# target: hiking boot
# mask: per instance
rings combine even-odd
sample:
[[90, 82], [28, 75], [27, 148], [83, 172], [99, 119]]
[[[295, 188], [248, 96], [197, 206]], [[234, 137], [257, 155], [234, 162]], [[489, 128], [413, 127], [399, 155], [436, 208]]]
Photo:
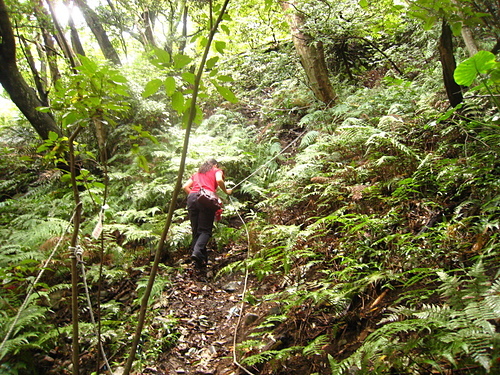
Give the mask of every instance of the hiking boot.
[[203, 266], [205, 262], [205, 260], [203, 256], [200, 252], [193, 252], [193, 254], [191, 256], [192, 261], [194, 262], [195, 266], [197, 269], [201, 269]]

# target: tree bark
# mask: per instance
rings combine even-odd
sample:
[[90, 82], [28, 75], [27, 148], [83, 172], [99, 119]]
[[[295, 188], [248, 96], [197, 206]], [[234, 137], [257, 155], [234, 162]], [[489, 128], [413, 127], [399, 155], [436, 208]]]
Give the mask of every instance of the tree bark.
[[[475, 39], [474, 38], [473, 33], [471, 29], [468, 25], [464, 23], [461, 29], [461, 34], [465, 44], [470, 56], [475, 55], [479, 50]], [[462, 19], [466, 20], [466, 16], [464, 14], [461, 9], [460, 2], [456, 0], [452, 2], [457, 6], [458, 14]]]
[[65, 56], [70, 63], [70, 67], [74, 68], [79, 65], [79, 63], [74, 52], [68, 43], [60, 25], [56, 16], [51, 0], [46, 0], [46, 4], [47, 4], [50, 11], [51, 17], [56, 31], [54, 35], [59, 45]]
[[295, 0], [281, 2], [282, 8], [287, 15], [289, 22], [294, 45], [304, 69], [311, 88], [316, 98], [329, 106], [335, 103], [336, 97], [329, 79], [327, 66], [325, 61], [323, 45], [320, 41], [314, 41], [310, 35], [302, 30], [305, 22], [301, 14], [296, 11]]
[[88, 6], [85, 0], [75, 0], [75, 2], [81, 10], [87, 24], [96, 38], [98, 43], [105, 58], [110, 61], [117, 65], [121, 64], [118, 54], [116, 50], [109, 39], [105, 30], [100, 21], [98, 16], [96, 12]]
[[154, 30], [155, 17], [154, 13], [151, 11], [147, 10], [142, 13], [141, 16], [142, 23], [145, 43], [147, 45], [156, 47], [156, 41], [154, 35], [153, 28]]
[[29, 66], [33, 76], [33, 78], [38, 96], [43, 104], [44, 106], [48, 106], [48, 92], [46, 87], [46, 83], [41, 76], [36, 66], [36, 62], [33, 56], [30, 45], [26, 39], [21, 35], [20, 40], [21, 44], [22, 42], [24, 54]]
[[461, 34], [464, 41], [467, 49], [469, 53], [469, 56], [472, 56], [476, 54], [479, 50], [479, 49], [475, 40], [473, 36], [472, 30], [467, 26], [464, 25], [461, 30]]
[[36, 93], [26, 82], [19, 70], [16, 61], [16, 44], [12, 26], [4, 0], [0, 0], [0, 82], [14, 103], [25, 116], [42, 139], [47, 139], [51, 130], [59, 135], [63, 134], [51, 114], [38, 111], [36, 108], [44, 105], [42, 101], [37, 97]]
[[[71, 41], [74, 51], [78, 54], [82, 56], [85, 56], [85, 51], [82, 44], [77, 30], [75, 26], [71, 11], [69, 12], [68, 21], [68, 25], [70, 28]], [[65, 6], [69, 9], [73, 7], [73, 4], [71, 3], [67, 0], [64, 1]]]
[[[61, 76], [57, 63], [58, 55], [55, 45], [55, 41], [53, 37], [53, 25], [47, 20], [51, 19], [43, 4], [43, 0], [38, 0], [34, 5], [34, 9], [37, 20], [39, 24], [43, 41], [43, 50], [46, 58], [50, 73], [50, 82], [48, 79], [45, 87], [49, 88], [51, 84], [57, 82]], [[44, 56], [41, 53], [40, 56]]]
[[452, 107], [455, 107], [463, 101], [463, 97], [460, 85], [455, 82], [453, 74], [456, 68], [456, 63], [453, 51], [453, 35], [450, 27], [446, 20], [443, 20], [442, 25], [442, 30], [439, 42], [439, 50], [442, 67], [444, 83], [449, 101]]

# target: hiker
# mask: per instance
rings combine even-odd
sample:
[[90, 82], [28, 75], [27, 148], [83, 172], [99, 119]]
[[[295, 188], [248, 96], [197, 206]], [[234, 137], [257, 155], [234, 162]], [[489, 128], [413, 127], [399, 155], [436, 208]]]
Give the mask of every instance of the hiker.
[[218, 198], [215, 194], [218, 186], [228, 195], [232, 194], [232, 189], [227, 189], [224, 180], [223, 171], [218, 168], [218, 162], [214, 159], [209, 159], [200, 166], [198, 172], [192, 175], [183, 186], [184, 191], [188, 194], [187, 201], [188, 214], [190, 219], [193, 239], [191, 246], [192, 253], [191, 258], [194, 261], [196, 268], [200, 269], [205, 265], [208, 260], [206, 246], [212, 234], [214, 219], [217, 208], [204, 206], [198, 199], [198, 193], [202, 189]]

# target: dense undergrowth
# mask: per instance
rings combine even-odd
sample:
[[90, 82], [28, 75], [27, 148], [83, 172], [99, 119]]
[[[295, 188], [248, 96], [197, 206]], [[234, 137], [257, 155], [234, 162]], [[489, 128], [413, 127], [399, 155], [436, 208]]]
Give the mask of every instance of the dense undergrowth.
[[[315, 103], [304, 84], [287, 70], [287, 55], [272, 51], [257, 57], [267, 62], [266, 76], [256, 82], [254, 59], [232, 61], [240, 67], [241, 103], [231, 104], [206, 99], [207, 119], [192, 133], [186, 177], [207, 157], [216, 157], [224, 167], [229, 181], [239, 185], [233, 199], [227, 199], [223, 219], [216, 229], [213, 242], [221, 249], [237, 246], [248, 248], [248, 258], [224, 267], [224, 273], [248, 269], [257, 281], [274, 280], [279, 290], [264, 296], [251, 289], [244, 299], [252, 305], [273, 301], [281, 305], [278, 313], [270, 316], [238, 345], [244, 366], [261, 374], [286, 374], [291, 367], [304, 373], [351, 374], [493, 373], [499, 370], [500, 281], [499, 276], [500, 133], [498, 108], [483, 97], [469, 96], [464, 107], [448, 112], [435, 71], [430, 66], [412, 81], [393, 76], [391, 72], [363, 87], [338, 83], [339, 103], [329, 109]], [[128, 126], [115, 129], [116, 145], [105, 171], [88, 153], [84, 158], [82, 199], [84, 210], [80, 241], [91, 294], [100, 294], [100, 333], [117, 364], [123, 359], [148, 270], [162, 229], [177, 170], [184, 131], [161, 117], [162, 125], [153, 127], [155, 115], [164, 113], [161, 96], [138, 102]], [[71, 332], [69, 308], [70, 282], [69, 224], [74, 208], [73, 197], [66, 179], [38, 152], [35, 138], [31, 148], [16, 142], [13, 134], [4, 132], [0, 163], [2, 172], [0, 212], [1, 337], [10, 336], [1, 346], [3, 374], [36, 373], [31, 359], [69, 346]], [[167, 253], [151, 299], [159, 298], [174, 273], [183, 271], [176, 262], [186, 255], [190, 240], [184, 200], [180, 197], [167, 243]], [[176, 345], [176, 321], [166, 318], [161, 329], [169, 334], [143, 342], [137, 367], [154, 362], [160, 352]], [[94, 329], [86, 299], [82, 294], [81, 347], [91, 357], [96, 355]], [[97, 239], [91, 237], [101, 211], [104, 219], [104, 235]], [[137, 294], [113, 299], [127, 283], [133, 283]], [[279, 345], [263, 348], [263, 337], [275, 337]], [[245, 217], [250, 244], [236, 213]], [[28, 306], [14, 319], [30, 289]], [[46, 268], [43, 276], [33, 284], [43, 264]], [[154, 303], [147, 316], [155, 315]]]

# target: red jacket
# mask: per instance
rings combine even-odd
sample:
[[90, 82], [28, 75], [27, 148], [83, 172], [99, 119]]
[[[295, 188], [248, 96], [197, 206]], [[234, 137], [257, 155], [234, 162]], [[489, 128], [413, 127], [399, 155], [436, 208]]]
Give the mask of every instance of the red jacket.
[[218, 171], [222, 170], [217, 168], [213, 168], [205, 174], [199, 173], [195, 173], [191, 178], [193, 181], [193, 185], [190, 193], [198, 192], [201, 188], [215, 193], [217, 189], [218, 185], [215, 176]]

